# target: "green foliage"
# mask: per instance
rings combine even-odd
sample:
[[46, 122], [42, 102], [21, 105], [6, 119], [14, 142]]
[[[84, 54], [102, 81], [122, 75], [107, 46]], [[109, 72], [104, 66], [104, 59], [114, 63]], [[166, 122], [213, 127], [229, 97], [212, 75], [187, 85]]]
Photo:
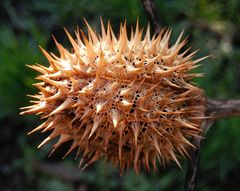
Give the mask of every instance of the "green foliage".
[[[42, 140], [42, 135], [34, 135], [30, 138], [26, 136], [27, 127], [33, 128], [36, 124], [37, 118], [18, 117], [19, 107], [27, 105], [26, 94], [34, 93], [33, 85], [36, 74], [24, 64], [47, 63], [38, 47], [40, 45], [50, 51], [55, 51], [51, 33], [61, 42], [66, 42], [66, 37], [62, 27], [66, 27], [71, 30], [77, 26], [85, 30], [82, 18], [86, 18], [99, 32], [99, 17], [102, 16], [104, 21], [110, 18], [116, 32], [120, 22], [127, 18], [128, 24], [133, 24], [139, 17], [141, 26], [146, 26], [146, 17], [140, 1], [132, 0], [125, 1], [119, 0], [68, 0], [41, 1], [35, 0], [30, 1], [26, 0], [19, 1], [3, 0], [0, 3], [0, 105], [0, 141], [5, 140], [3, 136], [9, 132], [18, 132], [17, 136], [12, 133], [11, 146], [10, 142], [2, 144], [1, 153], [3, 157], [8, 157], [6, 148], [10, 147], [17, 156], [4, 160], [0, 159], [0, 173], [6, 176], [14, 177], [17, 190], [76, 190], [76, 185], [71, 183], [36, 172], [29, 164], [35, 160], [45, 162], [52, 159], [47, 159], [49, 148], [45, 147], [38, 151], [35, 146]], [[240, 78], [240, 39], [239, 35], [240, 29], [240, 4], [238, 0], [201, 0], [197, 1], [185, 0], [155, 0], [159, 11], [162, 25], [173, 29], [172, 40], [176, 39], [180, 32], [185, 29], [185, 36], [189, 35], [189, 44], [193, 50], [200, 49], [196, 58], [207, 55], [212, 55], [209, 59], [202, 62], [202, 66], [194, 71], [205, 73], [205, 77], [195, 80], [205, 91], [207, 96], [214, 98], [238, 98], [240, 94], [239, 82]], [[212, 128], [207, 136], [203, 148], [200, 169], [199, 186], [200, 190], [238, 190], [240, 163], [240, 130], [239, 126], [240, 122], [238, 118], [220, 120]], [[138, 177], [131, 171], [119, 177], [117, 170], [110, 166], [105, 167], [101, 162], [92, 168], [78, 173], [81, 180], [79, 184], [83, 183], [94, 190], [138, 190], [142, 191], [155, 190], [183, 190], [184, 176], [184, 171], [174, 166], [167, 167], [158, 174], [141, 173]], [[71, 156], [66, 162], [73, 166], [78, 166]], [[8, 161], [6, 171], [2, 170], [2, 161]], [[24, 173], [26, 180], [21, 176], [17, 177], [16, 172]], [[183, 170], [185, 168], [183, 160]]]
[[31, 37], [34, 39], [29, 39], [27, 35], [18, 35], [14, 34], [10, 26], [0, 26], [0, 61], [1, 59], [0, 66], [1, 67], [0, 74], [0, 118], [7, 114], [16, 113], [20, 110], [17, 109], [27, 103], [26, 94], [33, 92], [31, 84], [35, 83], [34, 82], [34, 73], [30, 69], [25, 67], [25, 64], [31, 64], [37, 61], [42, 61], [42, 56], [37, 46], [38, 41], [37, 37], [40, 36], [39, 31], [32, 31]]

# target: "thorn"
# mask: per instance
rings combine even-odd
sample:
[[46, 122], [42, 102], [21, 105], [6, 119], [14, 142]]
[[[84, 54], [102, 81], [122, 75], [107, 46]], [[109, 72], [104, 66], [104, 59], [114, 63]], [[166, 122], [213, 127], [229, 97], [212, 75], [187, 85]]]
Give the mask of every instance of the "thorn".
[[49, 136], [37, 147], [39, 148], [51, 140], [51, 137]]

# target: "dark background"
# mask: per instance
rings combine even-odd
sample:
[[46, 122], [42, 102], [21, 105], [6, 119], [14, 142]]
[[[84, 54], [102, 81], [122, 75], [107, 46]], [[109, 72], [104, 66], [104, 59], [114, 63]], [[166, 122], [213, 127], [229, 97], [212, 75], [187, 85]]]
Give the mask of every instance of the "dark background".
[[[35, 82], [34, 77], [38, 74], [24, 66], [28, 64], [40, 63], [47, 65], [46, 60], [39, 49], [38, 44], [49, 51], [56, 52], [55, 46], [51, 35], [53, 35], [68, 48], [70, 47], [63, 29], [65, 26], [72, 35], [77, 26], [85, 30], [87, 29], [83, 24], [83, 16], [99, 32], [99, 19], [101, 15], [105, 23], [110, 19], [116, 34], [120, 23], [126, 18], [129, 25], [133, 25], [138, 17], [142, 28], [147, 25], [146, 15], [140, 1], [134, 0], [67, 0], [56, 0], [52, 1], [42, 0], [0, 0], [0, 7], [0, 190], [29, 190], [70, 191], [74, 190], [85, 191], [92, 190], [105, 191], [112, 190], [117, 191], [124, 190], [129, 191], [136, 190], [140, 191], [169, 190], [183, 190], [186, 167], [186, 161], [180, 161], [184, 168], [180, 169], [174, 164], [160, 170], [159, 174], [141, 172], [138, 177], [131, 171], [120, 177], [118, 171], [103, 162], [99, 162], [82, 172], [77, 171], [78, 160], [74, 160], [74, 153], [64, 160], [61, 159], [69, 145], [64, 146], [49, 158], [48, 154], [51, 149], [51, 143], [38, 150], [37, 145], [48, 135], [37, 133], [27, 137], [27, 133], [41, 122], [36, 116], [19, 116], [19, 108], [28, 105], [26, 94], [31, 94], [36, 91], [31, 84]], [[171, 40], [173, 42], [184, 28], [185, 36], [189, 35], [189, 45], [193, 50], [200, 49], [196, 58], [207, 55], [213, 56], [202, 62], [202, 66], [195, 71], [205, 73], [205, 77], [196, 80], [205, 91], [207, 96], [213, 98], [239, 98], [240, 92], [240, 0], [201, 0], [197, 1], [191, 0], [160, 0], [156, 2], [160, 15], [161, 26], [173, 28], [173, 32]], [[207, 135], [202, 148], [199, 181], [199, 190], [207, 191], [232, 190], [239, 190], [240, 174], [240, 118], [230, 118], [216, 122]]]

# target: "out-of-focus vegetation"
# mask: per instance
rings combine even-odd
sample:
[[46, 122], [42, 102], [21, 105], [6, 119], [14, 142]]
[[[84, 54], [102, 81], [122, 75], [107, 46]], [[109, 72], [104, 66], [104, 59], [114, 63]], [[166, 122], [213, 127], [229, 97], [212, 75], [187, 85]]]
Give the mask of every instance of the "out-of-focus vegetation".
[[[47, 64], [37, 45], [39, 45], [50, 51], [55, 51], [52, 34], [60, 41], [70, 48], [70, 44], [67, 42], [63, 27], [67, 28], [72, 32], [75, 27], [85, 28], [82, 17], [86, 18], [99, 32], [99, 19], [101, 15], [106, 23], [109, 18], [113, 25], [114, 30], [117, 31], [119, 23], [127, 19], [129, 25], [135, 22], [138, 17], [142, 27], [147, 25], [146, 17], [140, 1], [134, 0], [91, 0], [56, 0], [52, 1], [44, 0], [20, 0], [0, 0], [0, 7], [0, 190], [107, 190], [136, 190], [140, 191], [169, 190], [183, 190], [186, 161], [182, 161], [183, 167], [182, 171], [175, 164], [160, 170], [159, 174], [141, 172], [138, 177], [131, 171], [120, 177], [116, 169], [105, 165], [101, 162], [76, 175], [76, 179], [72, 181], [52, 173], [45, 173], [36, 168], [37, 164], [50, 163], [72, 168], [77, 167], [77, 162], [72, 155], [63, 161], [61, 157], [68, 147], [62, 148], [49, 158], [50, 144], [37, 151], [36, 147], [46, 135], [35, 134], [30, 137], [26, 136], [27, 132], [35, 126], [40, 123], [39, 119], [30, 116], [24, 117], [18, 115], [20, 107], [27, 105], [28, 98], [24, 95], [35, 92], [31, 85], [35, 80], [36, 73], [25, 67], [25, 64], [32, 64], [36, 62]], [[239, 0], [201, 0], [197, 1], [185, 0], [156, 0], [157, 8], [160, 13], [162, 27], [169, 27], [173, 29], [172, 40], [176, 39], [181, 30], [185, 29], [185, 35], [189, 35], [189, 44], [193, 50], [200, 49], [197, 57], [211, 54], [211, 58], [204, 61], [196, 71], [205, 73], [206, 77], [196, 80], [205, 91], [207, 96], [214, 98], [239, 98], [240, 94], [240, 4]], [[239, 190], [240, 174], [240, 120], [235, 118], [218, 121], [207, 135], [202, 149], [199, 179], [199, 190], [207, 191], [232, 190]], [[53, 164], [52, 171], [56, 170]]]

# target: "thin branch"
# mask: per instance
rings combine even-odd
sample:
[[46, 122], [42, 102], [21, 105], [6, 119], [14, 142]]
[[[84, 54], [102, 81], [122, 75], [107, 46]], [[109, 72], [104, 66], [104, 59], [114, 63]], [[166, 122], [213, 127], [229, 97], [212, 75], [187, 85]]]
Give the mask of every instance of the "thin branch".
[[145, 11], [148, 18], [151, 22], [154, 27], [155, 32], [158, 33], [159, 33], [161, 28], [160, 23], [160, 18], [154, 2], [153, 0], [141, 0], [142, 3]]
[[207, 111], [206, 115], [210, 115], [213, 119], [211, 120], [216, 120], [220, 118], [230, 117], [235, 116], [239, 116], [240, 114], [240, 100], [238, 99], [219, 100], [208, 99], [207, 104]]

